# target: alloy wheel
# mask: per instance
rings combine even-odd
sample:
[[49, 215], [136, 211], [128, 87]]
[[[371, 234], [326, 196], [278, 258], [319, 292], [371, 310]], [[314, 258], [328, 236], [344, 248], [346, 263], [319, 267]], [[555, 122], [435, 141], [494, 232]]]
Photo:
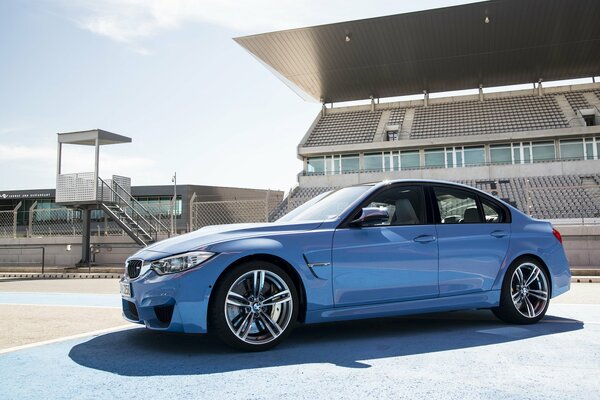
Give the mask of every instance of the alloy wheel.
[[537, 265], [527, 262], [518, 266], [513, 273], [511, 280], [511, 298], [516, 309], [521, 315], [527, 318], [534, 318], [543, 313], [548, 302], [548, 283], [544, 272]]
[[239, 339], [249, 344], [260, 345], [268, 343], [276, 339], [285, 331], [289, 324], [293, 313], [294, 306], [291, 292], [285, 281], [275, 273], [267, 270], [252, 270], [239, 277], [231, 286], [226, 297], [224, 310], [227, 323], [232, 333]]

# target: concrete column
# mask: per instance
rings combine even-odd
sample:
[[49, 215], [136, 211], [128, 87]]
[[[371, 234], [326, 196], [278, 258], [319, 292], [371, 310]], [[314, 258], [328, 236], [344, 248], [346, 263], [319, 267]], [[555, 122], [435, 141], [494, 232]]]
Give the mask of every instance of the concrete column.
[[100, 145], [98, 137], [96, 137], [95, 144], [95, 158], [94, 179], [94, 200], [98, 200], [98, 188], [99, 166], [99, 153]]
[[81, 259], [77, 265], [78, 266], [88, 266], [91, 260], [90, 248], [91, 236], [91, 210], [89, 207], [85, 207], [82, 211], [82, 220], [83, 224], [82, 231], [82, 248]]
[[61, 166], [62, 148], [62, 143], [60, 142], [58, 142], [57, 149], [57, 176], [61, 174]]

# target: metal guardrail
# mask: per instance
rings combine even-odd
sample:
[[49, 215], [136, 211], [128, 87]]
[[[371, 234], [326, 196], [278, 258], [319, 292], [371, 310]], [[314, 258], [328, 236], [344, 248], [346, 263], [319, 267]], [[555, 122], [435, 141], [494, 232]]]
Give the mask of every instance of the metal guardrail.
[[[45, 271], [45, 247], [41, 246], [22, 245], [20, 246], [8, 246], [0, 245], [0, 250], [26, 250], [33, 249], [33, 250], [37, 249], [41, 250], [41, 273], [43, 274]], [[0, 261], [0, 267], [2, 263], [3, 264], [8, 264], [12, 265], [19, 264], [30, 264], [32, 263], [16, 262], [6, 262]]]

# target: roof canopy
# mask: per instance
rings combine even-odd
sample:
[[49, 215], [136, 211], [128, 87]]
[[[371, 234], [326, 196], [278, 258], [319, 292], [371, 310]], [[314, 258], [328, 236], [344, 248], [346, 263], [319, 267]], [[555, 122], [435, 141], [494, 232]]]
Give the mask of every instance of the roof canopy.
[[95, 146], [96, 144], [96, 139], [98, 139], [98, 144], [101, 145], [117, 144], [122, 143], [129, 143], [133, 140], [128, 137], [116, 134], [106, 131], [98, 129], [93, 130], [73, 132], [58, 133], [58, 143]]
[[590, 77], [600, 74], [600, 0], [493, 0], [484, 2], [417, 12], [235, 38], [234, 40], [255, 56], [303, 98], [326, 102], [336, 102], [422, 93], [424, 91], [435, 92], [535, 82]]

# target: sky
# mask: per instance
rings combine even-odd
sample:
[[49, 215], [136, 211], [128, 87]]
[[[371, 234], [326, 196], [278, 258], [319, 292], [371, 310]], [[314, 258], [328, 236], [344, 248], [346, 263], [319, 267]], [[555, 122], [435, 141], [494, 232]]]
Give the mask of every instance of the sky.
[[[288, 190], [296, 184], [303, 163], [297, 158], [297, 145], [321, 109], [318, 103], [304, 101], [231, 39], [251, 34], [463, 4], [470, 1], [446, 0], [385, 1], [297, 0], [24, 0], [18, 1], [0, 0], [0, 190], [50, 188], [55, 186], [57, 133], [99, 128], [133, 138], [131, 143], [101, 147], [100, 175], [107, 178], [114, 174], [132, 177], [132, 185], [169, 185], [175, 171], [178, 183]], [[69, 145], [63, 149], [63, 173], [93, 171], [93, 148]]]

